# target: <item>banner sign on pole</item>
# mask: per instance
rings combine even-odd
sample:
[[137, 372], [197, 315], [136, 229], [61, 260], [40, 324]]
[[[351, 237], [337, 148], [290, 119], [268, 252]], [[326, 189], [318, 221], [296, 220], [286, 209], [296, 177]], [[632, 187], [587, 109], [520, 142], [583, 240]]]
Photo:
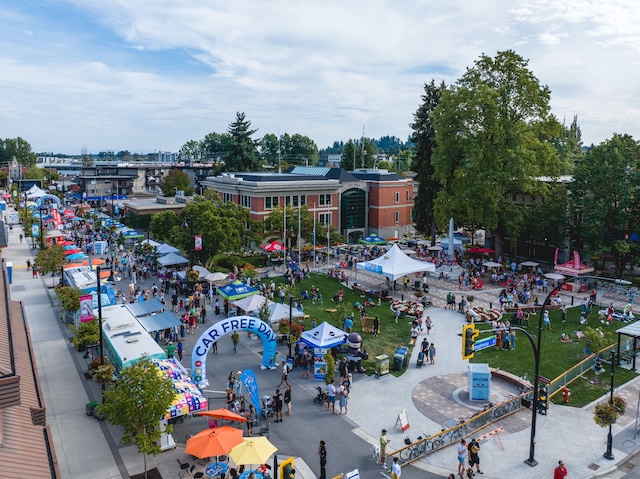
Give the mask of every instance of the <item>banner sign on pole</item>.
[[84, 295], [80, 297], [80, 322], [89, 322], [94, 320], [93, 309], [93, 298], [91, 294], [87, 294], [89, 295]]
[[202, 250], [203, 244], [202, 235], [196, 235], [195, 238], [195, 243], [194, 250], [198, 251]]

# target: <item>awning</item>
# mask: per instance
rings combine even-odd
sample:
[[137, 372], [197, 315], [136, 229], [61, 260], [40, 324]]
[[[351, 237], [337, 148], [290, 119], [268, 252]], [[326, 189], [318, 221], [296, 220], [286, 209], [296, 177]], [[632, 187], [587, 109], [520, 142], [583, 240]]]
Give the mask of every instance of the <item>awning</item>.
[[125, 306], [131, 313], [134, 317], [144, 316], [155, 313], [161, 312], [166, 308], [162, 304], [159, 299], [155, 298], [150, 300], [141, 302], [135, 303], [126, 304]]
[[154, 332], [180, 326], [181, 322], [177, 319], [173, 313], [169, 311], [165, 311], [157, 314], [154, 314], [137, 318], [140, 323], [147, 332]]

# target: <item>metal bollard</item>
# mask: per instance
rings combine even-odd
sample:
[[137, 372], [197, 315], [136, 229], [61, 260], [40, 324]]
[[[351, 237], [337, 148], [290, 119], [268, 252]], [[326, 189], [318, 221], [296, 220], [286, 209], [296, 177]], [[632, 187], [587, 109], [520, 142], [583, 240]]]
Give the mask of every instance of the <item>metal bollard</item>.
[[571, 306], [575, 305], [574, 304], [574, 296], [571, 296]]
[[404, 301], [404, 294], [401, 294], [401, 300]]
[[490, 302], [489, 305], [489, 309], [493, 309], [492, 304], [492, 302]]

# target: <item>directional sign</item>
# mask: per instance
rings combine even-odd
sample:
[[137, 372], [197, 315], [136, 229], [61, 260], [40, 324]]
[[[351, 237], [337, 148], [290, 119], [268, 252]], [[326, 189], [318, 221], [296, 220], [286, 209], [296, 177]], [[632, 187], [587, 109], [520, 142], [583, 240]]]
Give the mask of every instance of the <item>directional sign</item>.
[[482, 339], [474, 342], [474, 351], [476, 352], [496, 345], [496, 336], [494, 335]]

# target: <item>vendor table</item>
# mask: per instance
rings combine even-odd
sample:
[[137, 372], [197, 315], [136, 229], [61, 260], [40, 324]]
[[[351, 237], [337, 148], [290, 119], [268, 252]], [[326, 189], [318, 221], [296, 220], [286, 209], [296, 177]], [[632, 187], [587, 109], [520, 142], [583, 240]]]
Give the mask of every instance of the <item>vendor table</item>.
[[228, 472], [229, 468], [227, 464], [222, 462], [214, 462], [206, 467], [206, 473], [208, 477], [215, 477]]

